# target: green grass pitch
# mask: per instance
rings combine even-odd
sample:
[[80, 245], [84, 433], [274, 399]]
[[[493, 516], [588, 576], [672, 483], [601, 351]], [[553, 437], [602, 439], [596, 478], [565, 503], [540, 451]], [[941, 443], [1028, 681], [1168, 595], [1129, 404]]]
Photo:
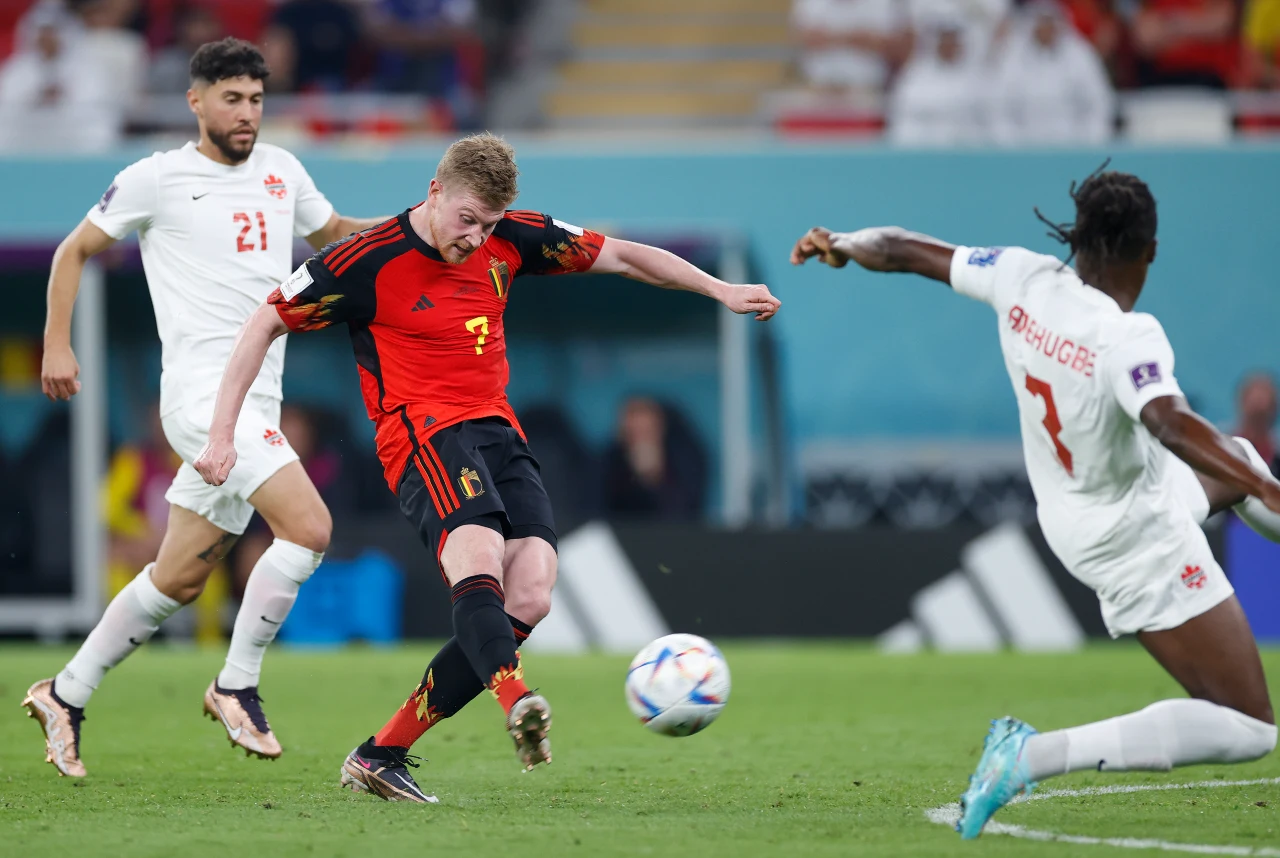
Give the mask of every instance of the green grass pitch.
[[[956, 800], [973, 765], [989, 718], [1011, 712], [1044, 729], [1100, 719], [1179, 693], [1172, 683], [1136, 645], [1108, 645], [1067, 656], [881, 656], [858, 644], [731, 644], [724, 649], [733, 673], [732, 699], [717, 724], [685, 740], [652, 735], [631, 718], [622, 697], [626, 658], [527, 656], [527, 675], [553, 702], [555, 765], [521, 775], [496, 704], [486, 696], [430, 732], [415, 750], [431, 760], [414, 774], [442, 800], [438, 806], [391, 804], [338, 789], [336, 776], [345, 753], [379, 727], [415, 684], [432, 650], [426, 647], [309, 652], [278, 649], [268, 655], [263, 687], [267, 711], [286, 751], [278, 762], [259, 761], [232, 751], [220, 727], [200, 717], [202, 692], [220, 664], [220, 652], [154, 646], [110, 674], [89, 709], [82, 748], [91, 776], [79, 784], [59, 777], [44, 761], [40, 732], [18, 705], [26, 686], [61, 667], [69, 650], [11, 646], [0, 650], [0, 855], [169, 856], [496, 856], [940, 856], [1141, 855], [1156, 852], [988, 836], [972, 844], [924, 818], [924, 810]], [[1257, 850], [1280, 849], [1280, 784], [1048, 799], [1007, 809], [996, 819], [1040, 830], [1110, 838], [1147, 838]], [[1165, 774], [1075, 774], [1048, 787], [1280, 778], [1279, 754], [1248, 766], [1188, 768]], [[1280, 681], [1280, 651], [1264, 654], [1271, 681]]]

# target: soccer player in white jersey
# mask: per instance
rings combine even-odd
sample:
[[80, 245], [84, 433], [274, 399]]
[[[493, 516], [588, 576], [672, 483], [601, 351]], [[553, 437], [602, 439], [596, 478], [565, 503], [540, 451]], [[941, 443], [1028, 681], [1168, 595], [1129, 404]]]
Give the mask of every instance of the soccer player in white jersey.
[[1156, 254], [1156, 204], [1147, 186], [1131, 174], [1098, 171], [1073, 192], [1077, 220], [1054, 228], [1077, 260], [1075, 271], [1057, 259], [1020, 248], [961, 248], [897, 228], [873, 228], [842, 234], [816, 227], [799, 240], [790, 257], [796, 265], [813, 256], [836, 268], [852, 260], [871, 271], [912, 272], [949, 284], [957, 292], [994, 307], [1001, 346], [1018, 404], [1025, 459], [1045, 538], [1069, 571], [1097, 593], [1111, 635], [1133, 634], [1193, 699], [1165, 699], [1137, 712], [1082, 726], [1042, 734], [1009, 716], [994, 722], [962, 804], [957, 830], [966, 838], [976, 837], [996, 810], [1043, 778], [1074, 771], [1166, 770], [1187, 764], [1241, 762], [1260, 758], [1276, 748], [1277, 728], [1257, 647], [1243, 611], [1199, 526], [1210, 514], [1231, 506], [1257, 531], [1280, 542], [1280, 486], [1249, 442], [1224, 436], [1189, 407], [1174, 376], [1174, 354], [1160, 323], [1149, 314], [1132, 312]]
[[273, 344], [235, 429], [244, 468], [220, 488], [207, 485], [190, 464], [205, 443], [218, 384], [240, 326], [291, 271], [293, 236], [302, 236], [316, 248], [380, 222], [339, 217], [293, 154], [257, 141], [267, 68], [256, 46], [228, 38], [202, 46], [192, 57], [188, 102], [199, 124], [200, 141], [143, 159], [121, 171], [96, 206], [56, 250], [50, 279], [42, 382], [49, 398], [66, 400], [80, 390], [79, 367], [70, 345], [72, 309], [85, 262], [136, 229], [162, 344], [161, 418], [167, 439], [184, 461], [166, 495], [171, 510], [159, 556], [115, 597], [78, 652], [56, 677], [34, 683], [23, 703], [44, 728], [48, 759], [63, 776], [85, 776], [79, 745], [84, 708], [104, 675], [153, 635], [163, 620], [199, 596], [211, 571], [245, 529], [255, 509], [262, 514], [276, 538], [251, 572], [224, 667], [205, 692], [204, 711], [223, 725], [232, 744], [266, 759], [282, 752], [263, 712], [257, 690], [263, 654], [295, 601], [298, 590], [318, 566], [330, 540], [331, 515], [278, 427], [285, 340]]

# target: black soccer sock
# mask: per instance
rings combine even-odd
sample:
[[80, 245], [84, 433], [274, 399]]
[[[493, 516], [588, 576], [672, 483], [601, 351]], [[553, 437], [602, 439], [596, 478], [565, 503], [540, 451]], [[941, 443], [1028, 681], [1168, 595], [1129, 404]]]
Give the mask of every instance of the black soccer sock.
[[529, 690], [524, 685], [512, 621], [505, 612], [504, 592], [496, 578], [486, 575], [478, 575], [463, 580], [453, 587], [453, 619], [456, 639], [474, 671], [499, 700], [505, 711], [509, 711], [513, 703]]
[[534, 626], [523, 622], [510, 614], [506, 614], [512, 627], [516, 642], [517, 648], [523, 645], [532, 633]]

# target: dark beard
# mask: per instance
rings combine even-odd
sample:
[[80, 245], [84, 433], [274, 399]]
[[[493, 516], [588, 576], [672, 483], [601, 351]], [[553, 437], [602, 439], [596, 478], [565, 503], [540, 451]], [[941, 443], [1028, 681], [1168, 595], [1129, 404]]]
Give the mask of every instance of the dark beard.
[[257, 135], [256, 130], [247, 148], [242, 151], [238, 144], [234, 144], [230, 138], [230, 132], [223, 134], [217, 134], [208, 130], [209, 139], [231, 163], [237, 165], [247, 160], [251, 154], [256, 141]]

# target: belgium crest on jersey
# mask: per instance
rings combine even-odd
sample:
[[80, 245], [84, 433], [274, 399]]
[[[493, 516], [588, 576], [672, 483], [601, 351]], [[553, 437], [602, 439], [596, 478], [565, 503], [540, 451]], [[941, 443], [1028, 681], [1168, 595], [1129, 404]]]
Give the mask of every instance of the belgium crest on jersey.
[[491, 283], [498, 297], [504, 301], [507, 297], [512, 278], [508, 264], [492, 256], [490, 260], [491, 267], [488, 272]]

